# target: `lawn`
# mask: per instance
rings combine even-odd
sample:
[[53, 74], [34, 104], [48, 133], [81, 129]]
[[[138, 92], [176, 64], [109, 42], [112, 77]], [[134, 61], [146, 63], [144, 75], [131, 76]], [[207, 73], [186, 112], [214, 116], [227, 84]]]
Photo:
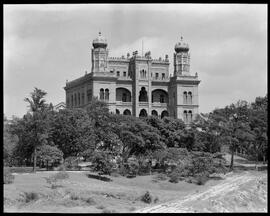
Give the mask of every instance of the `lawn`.
[[[44, 172], [20, 174], [15, 175], [15, 179], [13, 184], [4, 184], [4, 212], [56, 212], [60, 213], [83, 212], [95, 213], [102, 212], [132, 212], [138, 209], [181, 198], [188, 194], [197, 193], [219, 183], [219, 180], [210, 180], [204, 185], [198, 185], [181, 181], [178, 183], [171, 183], [167, 180], [161, 181], [153, 181], [156, 175], [142, 176], [138, 176], [135, 178], [117, 177], [107, 176], [113, 180], [108, 182], [86, 177], [89, 171], [73, 171], [68, 172], [70, 178], [59, 181], [59, 187], [52, 189], [45, 178], [56, 172]], [[149, 204], [141, 201], [141, 196], [149, 191], [154, 201]], [[27, 200], [25, 194], [26, 193], [30, 194], [32, 192], [39, 195], [35, 198]]]

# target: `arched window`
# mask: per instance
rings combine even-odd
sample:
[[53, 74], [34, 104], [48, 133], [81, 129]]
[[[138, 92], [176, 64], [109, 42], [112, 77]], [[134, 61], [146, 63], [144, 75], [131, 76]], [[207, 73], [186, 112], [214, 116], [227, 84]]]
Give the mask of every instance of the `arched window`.
[[100, 90], [100, 100], [104, 100], [104, 89], [102, 87]]
[[187, 112], [188, 111], [184, 110], [183, 115], [183, 119], [186, 124], [187, 122]]
[[187, 104], [187, 94], [186, 90], [183, 94], [183, 103], [186, 104]]
[[125, 115], [131, 115], [131, 114], [130, 110], [126, 109], [123, 113]]
[[144, 109], [143, 108], [140, 112], [139, 117], [147, 117], [147, 111]]
[[151, 116], [158, 116], [158, 112], [156, 110], [152, 110], [151, 114], [153, 115]]
[[139, 95], [139, 101], [142, 102], [148, 102], [147, 90], [146, 92], [145, 87], [142, 87]]
[[78, 105], [80, 105], [80, 93], [78, 93]]
[[188, 121], [188, 123], [191, 123], [192, 119], [192, 111], [190, 109], [188, 112], [188, 117], [187, 115]]
[[123, 93], [122, 97], [122, 101], [125, 102], [127, 101], [127, 97], [126, 93]]
[[87, 99], [89, 103], [91, 101], [92, 95], [91, 89], [88, 89], [87, 92]]
[[160, 103], [165, 103], [165, 99], [163, 94], [161, 94], [160, 97]]
[[82, 105], [84, 105], [85, 96], [83, 92], [82, 95]]
[[109, 100], [109, 89], [106, 89], [105, 92], [105, 100]]
[[164, 110], [163, 112], [162, 110], [161, 117], [162, 118], [166, 116], [169, 116], [168, 111]]
[[188, 104], [192, 104], [192, 92], [188, 92]]
[[117, 108], [116, 110], [116, 114], [120, 114], [120, 112]]
[[67, 99], [67, 107], [69, 107], [70, 103], [69, 105], [70, 100], [69, 102], [69, 96]]

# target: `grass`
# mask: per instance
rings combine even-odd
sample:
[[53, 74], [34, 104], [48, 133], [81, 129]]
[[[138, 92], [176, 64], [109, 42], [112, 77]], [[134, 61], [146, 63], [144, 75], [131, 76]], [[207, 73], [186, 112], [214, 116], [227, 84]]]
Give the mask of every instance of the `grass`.
[[[5, 205], [4, 209], [16, 209], [16, 211], [26, 211], [49, 212], [47, 211], [69, 213], [74, 212], [90, 212], [94, 213], [110, 210], [121, 213], [135, 211], [132, 209], [139, 209], [157, 203], [168, 202], [166, 201], [177, 199], [190, 193], [194, 192], [202, 187], [195, 184], [190, 184], [183, 181], [176, 184], [172, 184], [167, 180], [165, 181], [161, 180], [158, 184], [153, 184], [152, 180], [156, 175], [146, 176], [139, 176], [129, 179], [125, 177], [121, 176], [116, 177], [110, 176], [113, 181], [107, 182], [87, 177], [88, 171], [75, 173], [68, 172], [69, 178], [66, 178], [64, 182], [61, 182], [61, 187], [57, 187], [53, 190], [47, 186], [48, 184], [45, 179], [50, 177], [52, 175], [46, 172], [24, 175], [16, 175], [16, 181], [12, 184], [4, 185], [4, 198], [6, 199], [15, 201], [20, 196], [19, 194], [23, 192], [42, 194], [43, 195], [38, 197], [39, 202], [31, 202], [36, 200], [35, 195], [30, 195], [28, 199], [31, 206], [23, 206], [19, 207], [19, 202], [15, 203], [11, 206]], [[147, 198], [146, 191], [149, 191], [151, 202], [147, 203], [149, 198]], [[140, 199], [143, 194], [145, 202]], [[160, 175], [155, 178], [160, 179]], [[71, 206], [75, 208], [70, 209]]]

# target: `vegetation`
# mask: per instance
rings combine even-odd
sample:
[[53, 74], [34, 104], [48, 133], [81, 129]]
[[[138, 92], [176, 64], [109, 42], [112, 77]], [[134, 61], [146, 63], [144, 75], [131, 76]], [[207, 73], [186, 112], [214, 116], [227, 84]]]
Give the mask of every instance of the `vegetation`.
[[3, 175], [4, 179], [4, 182], [2, 183], [7, 184], [12, 184], [14, 182], [15, 176], [13, 175], [12, 174], [9, 170], [10, 169], [4, 169], [4, 177]]
[[58, 112], [53, 110], [52, 104], [47, 104], [45, 98], [47, 93], [41, 89], [35, 88], [30, 97], [25, 99], [29, 106], [29, 111], [21, 118], [14, 118], [8, 121], [4, 116], [4, 160], [5, 166], [33, 166], [33, 171], [36, 171], [37, 163], [41, 166], [58, 166], [63, 159], [62, 169], [77, 169], [80, 158], [93, 163], [93, 170], [103, 174], [119, 173], [126, 176], [133, 176], [147, 174], [151, 174], [153, 170], [159, 170], [164, 174], [168, 174], [172, 183], [187, 177], [198, 177], [200, 184], [212, 173], [219, 172], [226, 172], [225, 164], [220, 153], [226, 146], [231, 153], [231, 169], [233, 169], [233, 159], [236, 152], [254, 158], [257, 162], [268, 160], [267, 111], [267, 96], [256, 98], [255, 102], [249, 104], [245, 101], [239, 101], [224, 108], [219, 108], [208, 114], [199, 115], [190, 126], [186, 127], [182, 120], [166, 117], [159, 119], [154, 116], [143, 118], [137, 118], [133, 116], [128, 116], [111, 114], [105, 102], [99, 101], [95, 97], [86, 110], [78, 109], [65, 109]]

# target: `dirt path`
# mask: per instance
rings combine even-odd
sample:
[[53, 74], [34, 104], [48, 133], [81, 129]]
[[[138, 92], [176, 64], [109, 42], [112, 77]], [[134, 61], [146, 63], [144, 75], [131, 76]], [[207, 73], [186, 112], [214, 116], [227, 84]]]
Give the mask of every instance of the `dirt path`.
[[266, 186], [267, 184], [267, 180], [266, 173], [263, 174], [258, 172], [249, 172], [247, 171], [242, 173], [229, 176], [219, 184], [210, 188], [205, 191], [200, 192], [191, 194], [186, 196], [179, 200], [161, 204], [159, 205], [146, 208], [136, 211], [138, 213], [154, 213], [164, 212], [168, 213], [179, 212], [241, 212], [245, 211], [252, 212], [262, 212], [267, 211], [267, 190]]

